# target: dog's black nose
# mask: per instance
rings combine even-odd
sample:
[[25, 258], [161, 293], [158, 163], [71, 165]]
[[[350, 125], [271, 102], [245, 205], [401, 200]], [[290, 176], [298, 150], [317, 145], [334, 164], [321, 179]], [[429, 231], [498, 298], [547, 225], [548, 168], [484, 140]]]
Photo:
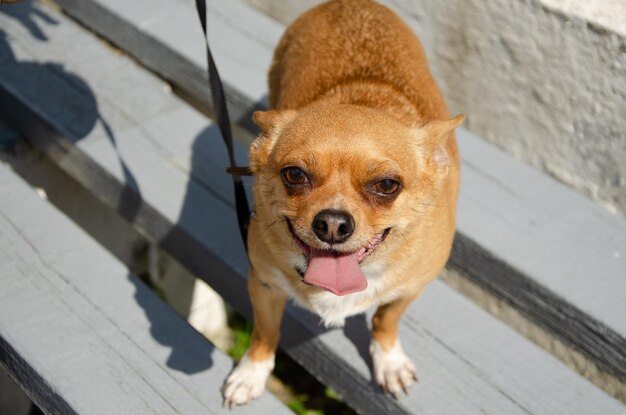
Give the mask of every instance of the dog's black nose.
[[348, 213], [344, 211], [334, 210], [321, 210], [315, 217], [312, 224], [312, 229], [320, 240], [331, 244], [342, 243], [349, 239], [354, 231], [355, 225], [353, 217]]

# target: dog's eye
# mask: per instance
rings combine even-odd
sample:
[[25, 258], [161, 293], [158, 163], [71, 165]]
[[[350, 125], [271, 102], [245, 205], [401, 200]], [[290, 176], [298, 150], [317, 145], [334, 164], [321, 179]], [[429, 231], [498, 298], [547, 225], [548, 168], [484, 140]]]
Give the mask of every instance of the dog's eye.
[[372, 185], [372, 190], [379, 195], [388, 196], [395, 194], [400, 188], [400, 184], [398, 181], [391, 179], [384, 179], [377, 182]]
[[290, 185], [303, 185], [308, 183], [309, 179], [304, 171], [296, 167], [287, 167], [281, 170], [282, 177], [285, 182]]

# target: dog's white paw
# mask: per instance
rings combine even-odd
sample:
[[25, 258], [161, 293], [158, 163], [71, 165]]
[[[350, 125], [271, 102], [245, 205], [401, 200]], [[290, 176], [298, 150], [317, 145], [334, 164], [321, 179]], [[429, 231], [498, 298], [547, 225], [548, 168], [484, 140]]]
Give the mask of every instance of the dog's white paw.
[[246, 354], [233, 370], [226, 380], [222, 388], [224, 400], [223, 405], [231, 409], [238, 405], [242, 405], [247, 403], [252, 400], [260, 397], [265, 389], [266, 382], [270, 374], [274, 367], [274, 356], [269, 359], [261, 361], [251, 361]]
[[370, 347], [370, 352], [373, 362], [374, 375], [377, 383], [382, 387], [384, 391], [390, 393], [397, 399], [399, 399], [401, 390], [407, 395], [411, 385], [417, 380], [416, 370], [409, 358], [405, 354], [398, 340], [395, 346], [388, 351], [384, 351], [380, 344], [376, 340], [372, 340]]

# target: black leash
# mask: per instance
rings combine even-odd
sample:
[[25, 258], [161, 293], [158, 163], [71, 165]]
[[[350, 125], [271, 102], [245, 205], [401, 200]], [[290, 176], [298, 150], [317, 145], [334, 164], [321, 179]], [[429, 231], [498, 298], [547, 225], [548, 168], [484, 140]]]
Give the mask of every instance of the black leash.
[[249, 170], [245, 167], [241, 167], [237, 166], [234, 156], [232, 132], [223, 86], [209, 47], [206, 17], [206, 5], [205, 0], [196, 0], [196, 5], [203, 31], [205, 35], [205, 41], [207, 49], [208, 73], [209, 83], [215, 116], [223, 139], [228, 151], [230, 166], [227, 171], [232, 177], [234, 188], [237, 216], [240, 233], [247, 251], [247, 233], [250, 216], [250, 212], [241, 175], [250, 175]]

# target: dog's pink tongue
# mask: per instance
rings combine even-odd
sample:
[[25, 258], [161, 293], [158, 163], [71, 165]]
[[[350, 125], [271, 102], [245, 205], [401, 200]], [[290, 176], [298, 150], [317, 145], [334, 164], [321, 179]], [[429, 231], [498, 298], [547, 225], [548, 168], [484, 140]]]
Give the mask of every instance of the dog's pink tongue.
[[340, 296], [364, 290], [367, 286], [367, 281], [358, 264], [358, 252], [350, 254], [339, 255], [328, 251], [323, 251], [311, 249], [309, 265], [304, 277], [304, 282], [323, 288]]

